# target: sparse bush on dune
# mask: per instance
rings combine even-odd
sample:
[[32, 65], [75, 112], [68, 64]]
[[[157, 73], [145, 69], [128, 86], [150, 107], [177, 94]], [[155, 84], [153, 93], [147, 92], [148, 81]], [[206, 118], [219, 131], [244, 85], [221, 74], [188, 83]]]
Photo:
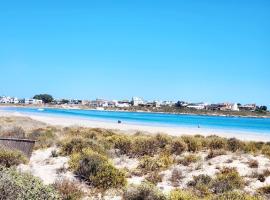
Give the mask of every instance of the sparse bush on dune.
[[270, 146], [268, 145], [263, 145], [262, 148], [261, 152], [262, 150], [262, 154], [266, 155], [266, 156], [270, 157]]
[[261, 150], [259, 149], [258, 148], [258, 144], [257, 146], [256, 142], [252, 142], [252, 141], [250, 142], [245, 142], [243, 146], [243, 148], [244, 152], [249, 153], [255, 154], [259, 152]]
[[83, 191], [79, 188], [79, 186], [76, 182], [65, 179], [59, 179], [61, 180], [57, 180], [53, 185], [54, 188], [58, 191], [60, 195], [62, 200], [78, 200], [82, 199], [83, 195], [84, 195]]
[[185, 157], [179, 160], [178, 159], [178, 163], [183, 165], [186, 166], [191, 165], [189, 164], [194, 163], [200, 160], [201, 158], [197, 156], [194, 154], [189, 154], [185, 156], [183, 156]]
[[61, 151], [61, 153], [65, 155], [69, 155], [75, 152], [80, 152], [84, 149], [87, 148], [91, 148], [96, 151], [102, 154], [106, 154], [106, 150], [96, 141], [91, 139], [86, 139], [78, 136], [78, 137], [69, 138], [65, 140], [60, 143]]
[[265, 197], [265, 199], [270, 199], [270, 185], [266, 185], [268, 186], [261, 187], [257, 189], [257, 192], [261, 195]]
[[176, 187], [180, 185], [179, 184], [181, 181], [183, 177], [184, 177], [182, 172], [179, 168], [175, 167], [176, 168], [172, 168], [174, 169], [172, 170], [170, 179], [169, 179], [172, 184], [172, 186]]
[[172, 191], [171, 191], [169, 195], [168, 200], [199, 200], [199, 199], [192, 191], [184, 190], [177, 189]]
[[190, 136], [183, 136], [181, 137], [183, 140], [187, 145], [187, 150], [191, 152], [195, 152], [199, 151], [202, 147], [202, 145], [201, 138]]
[[237, 152], [235, 151], [239, 150], [243, 148], [243, 143], [239, 140], [235, 138], [231, 138], [227, 140], [227, 149], [232, 152]]
[[222, 193], [234, 190], [235, 189], [240, 189], [244, 186], [244, 182], [243, 178], [239, 175], [238, 171], [234, 168], [223, 168], [216, 176], [216, 177], [213, 182], [212, 188], [213, 188], [214, 193]]
[[50, 200], [60, 200], [60, 197], [58, 193], [54, 188], [50, 186], [46, 186], [37, 178], [36, 178], [29, 174], [23, 173], [21, 173], [12, 168], [5, 168], [1, 167], [0, 170], [0, 199], [3, 200], [45, 200], [43, 199]]
[[220, 194], [210, 199], [213, 200], [264, 200], [263, 198], [256, 195], [251, 195], [245, 194], [242, 192], [236, 191], [233, 191], [229, 192], [225, 192], [227, 193]]
[[212, 149], [210, 150], [224, 149], [226, 146], [226, 139], [216, 136], [209, 136], [208, 138], [207, 136], [208, 144], [208, 148]]
[[56, 138], [57, 138], [55, 133], [56, 129], [49, 127], [47, 128], [40, 128], [32, 131], [28, 136], [28, 138], [35, 140], [36, 140], [35, 147], [33, 148], [37, 149], [50, 147], [54, 145], [57, 141]]
[[162, 149], [163, 147], [164, 149], [166, 145], [170, 144], [171, 140], [172, 142], [172, 137], [168, 135], [164, 134], [158, 134], [154, 136], [156, 137], [155, 138], [157, 146]]
[[148, 136], [136, 136], [132, 144], [132, 154], [135, 156], [142, 156], [147, 155], [152, 156], [157, 153], [159, 149], [156, 143], [156, 141], [154, 137]]
[[183, 152], [187, 150], [187, 144], [180, 138], [176, 138], [174, 139], [173, 139], [170, 145], [170, 152], [175, 154], [178, 155], [182, 154]]
[[194, 187], [193, 188], [197, 194], [197, 195], [201, 197], [205, 197], [210, 195], [212, 191], [210, 189], [212, 183], [212, 179], [211, 177], [207, 175], [201, 174], [202, 175], [195, 176], [194, 175], [193, 180], [188, 183], [188, 186]]
[[165, 200], [167, 199], [165, 195], [153, 185], [148, 183], [144, 183], [138, 186], [131, 186], [127, 188], [124, 192], [123, 196], [123, 200]]
[[1, 129], [0, 135], [1, 137], [8, 138], [26, 138], [26, 135], [24, 130], [23, 129], [23, 128], [16, 126], [13, 127], [8, 129], [2, 130]]
[[173, 164], [173, 160], [170, 155], [164, 154], [162, 154], [157, 157], [144, 156], [140, 161], [138, 168], [142, 170], [143, 173], [147, 173], [155, 171], [159, 171], [162, 169], [166, 169]]
[[219, 150], [210, 150], [207, 156], [206, 155], [206, 159], [211, 159], [218, 156], [222, 155], [226, 155], [227, 152], [225, 150], [221, 149]]
[[130, 137], [125, 135], [114, 135], [107, 138], [107, 140], [111, 143], [113, 144], [113, 148], [118, 149], [121, 155], [122, 154], [130, 154], [132, 149], [132, 141]]
[[0, 166], [8, 167], [20, 165], [18, 164], [25, 164], [28, 160], [25, 156], [24, 154], [19, 151], [6, 149], [0, 147]]
[[152, 172], [146, 175], [148, 176], [145, 177], [145, 181], [146, 180], [151, 183], [156, 185], [158, 182], [162, 182], [162, 180], [163, 176], [157, 172]]
[[82, 179], [84, 180], [91, 185], [97, 188], [103, 189], [116, 188], [120, 188], [126, 185], [126, 183], [125, 174], [121, 171], [115, 168], [109, 161], [106, 157], [96, 152], [95, 152], [91, 149], [83, 149], [81, 153], [73, 153], [69, 162], [70, 167], [74, 170], [74, 173]]

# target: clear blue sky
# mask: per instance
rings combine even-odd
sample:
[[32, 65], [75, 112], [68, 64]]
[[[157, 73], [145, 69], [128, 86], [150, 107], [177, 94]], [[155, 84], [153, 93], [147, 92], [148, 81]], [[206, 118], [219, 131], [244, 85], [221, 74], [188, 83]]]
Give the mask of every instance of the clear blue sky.
[[263, 0], [189, 0], [164, 1], [155, 0], [117, 1], [96, 0], [82, 1], [55, 0], [37, 1], [8, 0], [0, 2], [0, 95], [12, 95], [20, 97], [30, 97], [37, 93], [49, 93], [56, 97], [93, 98], [100, 97], [111, 99], [119, 99], [140, 96], [146, 99], [163, 99], [215, 102], [227, 101], [244, 103], [253, 102], [270, 105], [270, 0]]

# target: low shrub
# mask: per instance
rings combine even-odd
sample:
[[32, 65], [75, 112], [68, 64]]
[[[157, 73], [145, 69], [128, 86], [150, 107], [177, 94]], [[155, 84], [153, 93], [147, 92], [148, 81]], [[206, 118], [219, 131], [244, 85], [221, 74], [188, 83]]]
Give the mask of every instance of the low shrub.
[[166, 200], [166, 196], [159, 190], [153, 185], [148, 183], [144, 183], [138, 186], [132, 186], [128, 188], [124, 191], [123, 198], [123, 200]]
[[221, 194], [220, 194], [212, 198], [211, 200], [263, 200], [263, 198], [256, 195], [251, 195], [253, 196], [237, 191], [230, 191], [232, 192], [228, 192]]
[[101, 154], [106, 154], [106, 150], [96, 141], [91, 139], [87, 139], [79, 137], [75, 137], [73, 138], [69, 138], [61, 142], [60, 146], [61, 146], [60, 152], [64, 155], [70, 155], [75, 152], [82, 152], [82, 150], [86, 148], [90, 148]]
[[268, 145], [263, 145], [261, 152], [262, 150], [262, 154], [266, 155], [266, 156], [270, 157], [270, 146]]
[[13, 168], [5, 168], [1, 167], [0, 170], [0, 199], [5, 200], [21, 200], [25, 199], [34, 200], [45, 200], [43, 199], [52, 200], [60, 200], [60, 197], [57, 191], [52, 187], [43, 185], [42, 181], [37, 178], [36, 178], [29, 174], [24, 173], [20, 173]]
[[170, 152], [175, 154], [178, 155], [182, 154], [183, 152], [187, 150], [187, 144], [180, 138], [175, 138], [170, 145]]
[[230, 191], [236, 189], [240, 189], [244, 186], [244, 182], [242, 177], [239, 175], [238, 171], [234, 168], [223, 168], [216, 176], [216, 177], [213, 182], [212, 187], [214, 192], [217, 193], [222, 193]]
[[185, 156], [183, 156], [185, 157], [179, 160], [178, 159], [178, 163], [183, 165], [186, 166], [191, 165], [189, 164], [194, 163], [200, 160], [200, 157], [199, 157], [194, 154], [189, 154]]
[[24, 154], [19, 151], [14, 150], [10, 150], [6, 149], [0, 147], [0, 165], [6, 167], [17, 166], [17, 165], [26, 163], [28, 161]]
[[60, 179], [62, 180], [57, 180], [53, 185], [55, 189], [59, 192], [60, 195], [62, 200], [78, 200], [82, 199], [82, 198], [84, 194], [80, 189], [78, 184], [76, 182], [67, 180], [68, 179]]
[[191, 191], [189, 191], [181, 190], [178, 189], [176, 190], [171, 191], [169, 195], [168, 200], [199, 200], [199, 198]]
[[140, 161], [138, 166], [139, 170], [140, 168], [144, 174], [154, 171], [161, 171], [159, 170], [163, 168], [163, 165], [157, 158], [148, 156], [144, 156]]
[[113, 148], [118, 149], [120, 152], [120, 154], [130, 154], [130, 153], [132, 149], [132, 141], [130, 137], [129, 136], [121, 135], [114, 135], [110, 137], [109, 138], [108, 140], [113, 144]]
[[212, 150], [217, 150], [224, 149], [226, 146], [226, 139], [216, 136], [209, 136], [211, 137], [207, 137], [208, 141], [208, 148], [210, 148]]
[[91, 149], [83, 149], [81, 153], [74, 153], [71, 157], [70, 162], [69, 160], [70, 167], [74, 170], [75, 174], [88, 183], [93, 186], [97, 188], [104, 189], [115, 188], [119, 188], [125, 186], [126, 184], [125, 174], [121, 171], [117, 169], [110, 163], [106, 157], [96, 152], [95, 152]]
[[211, 192], [210, 188], [212, 183], [212, 179], [211, 177], [207, 175], [201, 174], [202, 175], [195, 176], [194, 175], [193, 180], [188, 183], [189, 186], [193, 187], [193, 188], [196, 192], [198, 196], [203, 197], [209, 196], [211, 193]]
[[206, 159], [211, 159], [218, 156], [222, 155], [226, 155], [226, 151], [222, 149], [218, 150], [210, 150], [210, 151], [206, 157]]
[[229, 151], [235, 152], [243, 148], [243, 145], [241, 141], [235, 138], [231, 138], [227, 140], [227, 147]]
[[1, 130], [0, 135], [1, 137], [8, 138], [25, 138], [26, 136], [25, 131], [20, 127], [14, 126], [16, 127], [14, 127], [7, 129]]
[[172, 137], [168, 135], [164, 134], [158, 134], [156, 135], [155, 136], [156, 144], [159, 148], [163, 149], [161, 148], [165, 148], [165, 146], [171, 143], [172, 139]]
[[248, 166], [251, 168], [258, 168], [259, 164], [257, 160], [252, 160], [254, 159], [248, 161]]
[[56, 143], [56, 134], [54, 133], [56, 130], [52, 128], [40, 128], [31, 132], [28, 136], [31, 139], [36, 140], [35, 147], [34, 147], [35, 149], [46, 148], [52, 146]]
[[145, 178], [147, 181], [156, 185], [158, 182], [162, 182], [162, 180], [163, 176], [160, 174], [156, 172], [152, 172], [148, 174], [147, 175]]
[[142, 136], [140, 135], [135, 137], [133, 142], [132, 145], [132, 154], [135, 156], [143, 156], [145, 155], [152, 156], [157, 153], [158, 153], [158, 146], [154, 137], [146, 136]]
[[183, 140], [187, 145], [187, 150], [191, 152], [196, 152], [202, 148], [202, 145], [201, 138], [190, 136], [183, 136], [181, 137]]
[[179, 168], [175, 167], [174, 169], [173, 167], [172, 173], [170, 179], [169, 179], [172, 184], [173, 187], [178, 187], [180, 183], [183, 178], [184, 177], [182, 172]]
[[262, 187], [261, 187], [257, 189], [257, 192], [264, 195], [270, 195], [270, 185]]
[[255, 154], [259, 152], [259, 148], [258, 150], [256, 142], [245, 142], [243, 146], [243, 148], [244, 152], [248, 153], [252, 153]]

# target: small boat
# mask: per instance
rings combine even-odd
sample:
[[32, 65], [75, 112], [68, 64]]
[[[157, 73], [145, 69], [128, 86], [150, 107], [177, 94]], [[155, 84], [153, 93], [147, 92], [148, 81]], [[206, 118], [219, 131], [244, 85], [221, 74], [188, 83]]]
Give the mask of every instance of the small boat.
[[44, 109], [43, 108], [39, 108], [38, 111], [44, 111]]

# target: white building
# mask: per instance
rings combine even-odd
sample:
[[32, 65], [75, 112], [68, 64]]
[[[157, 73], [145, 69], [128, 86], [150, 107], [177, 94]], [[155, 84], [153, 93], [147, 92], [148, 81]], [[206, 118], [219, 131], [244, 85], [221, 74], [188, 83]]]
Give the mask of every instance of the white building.
[[185, 107], [190, 108], [191, 108], [199, 110], [206, 109], [204, 108], [208, 105], [204, 103], [192, 103], [194, 104], [189, 104], [189, 105]]
[[142, 98], [137, 97], [133, 97], [131, 102], [133, 106], [137, 106], [141, 104], [144, 104], [144, 102]]
[[239, 107], [238, 107], [237, 103], [234, 103], [232, 106], [231, 110], [234, 111], [239, 111]]
[[44, 102], [42, 100], [34, 99], [26, 99], [25, 102], [25, 104], [29, 104], [38, 105], [42, 104]]

